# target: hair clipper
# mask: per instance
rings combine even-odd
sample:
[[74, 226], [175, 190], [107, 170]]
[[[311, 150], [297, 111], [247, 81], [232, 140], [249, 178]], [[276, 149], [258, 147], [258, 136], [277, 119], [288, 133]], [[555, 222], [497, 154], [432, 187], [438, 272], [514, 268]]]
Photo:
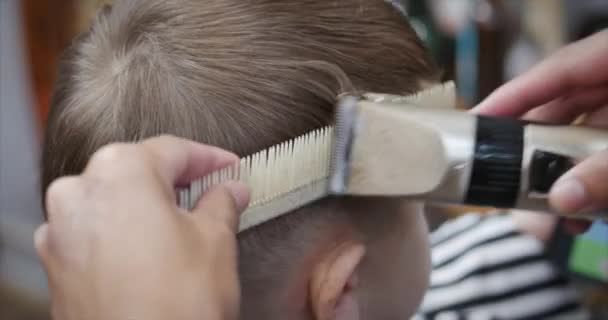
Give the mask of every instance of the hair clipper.
[[[558, 178], [580, 161], [608, 147], [608, 131], [572, 126], [562, 126], [534, 123], [510, 119], [486, 117], [447, 108], [421, 107], [393, 96], [377, 99], [348, 96], [339, 101], [329, 188], [332, 194], [402, 196], [433, 202], [440, 202], [502, 208], [513, 208], [538, 211], [552, 211], [548, 202], [548, 193]], [[601, 216], [608, 217], [607, 212], [595, 212], [587, 216], [592, 218]]]

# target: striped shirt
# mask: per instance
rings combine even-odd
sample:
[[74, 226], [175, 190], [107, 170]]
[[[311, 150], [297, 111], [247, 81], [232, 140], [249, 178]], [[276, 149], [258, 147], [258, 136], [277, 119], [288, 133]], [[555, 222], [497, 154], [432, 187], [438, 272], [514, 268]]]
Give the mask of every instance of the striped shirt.
[[567, 278], [545, 257], [543, 244], [534, 237], [519, 232], [515, 223], [510, 215], [500, 215], [482, 216], [478, 214], [469, 214], [443, 225], [431, 235], [432, 263], [431, 284], [421, 306], [419, 314], [411, 320], [507, 320], [550, 319], [587, 320], [591, 316], [579, 306], [580, 293], [572, 287]]

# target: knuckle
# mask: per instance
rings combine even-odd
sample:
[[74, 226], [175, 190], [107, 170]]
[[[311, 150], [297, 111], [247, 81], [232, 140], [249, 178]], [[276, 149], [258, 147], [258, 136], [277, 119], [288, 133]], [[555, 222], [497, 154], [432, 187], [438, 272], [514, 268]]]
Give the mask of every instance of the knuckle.
[[148, 155], [145, 149], [138, 147], [134, 144], [120, 143], [105, 146], [96, 151], [91, 158], [87, 167], [86, 172], [97, 178], [111, 178], [117, 176], [123, 176], [135, 172], [147, 161]]
[[65, 236], [65, 232], [57, 230], [54, 226], [48, 225], [43, 231], [41, 226], [36, 232], [34, 242], [35, 249], [41, 261], [45, 266], [49, 266], [53, 262], [61, 261], [65, 255], [65, 248], [59, 244], [62, 240], [60, 238]]
[[181, 139], [173, 135], [167, 134], [163, 134], [158, 136], [147, 139], [140, 144], [145, 147], [145, 149], [151, 152], [156, 149], [162, 149], [169, 145], [172, 145], [181, 140]]
[[64, 194], [68, 193], [72, 190], [74, 186], [75, 178], [71, 177], [62, 177], [52, 182], [49, 186], [47, 190], [47, 198], [52, 200], [57, 198], [61, 198]]
[[79, 190], [80, 182], [80, 178], [76, 177], [62, 177], [52, 182], [48, 188], [45, 195], [46, 207], [47, 207], [49, 216], [53, 215], [53, 214], [58, 206], [61, 206], [64, 201], [70, 201], [75, 193]]
[[217, 209], [228, 209], [234, 211], [238, 210], [237, 209], [236, 202], [229, 188], [224, 185], [218, 185], [216, 191], [216, 195], [220, 208]]
[[181, 138], [172, 135], [166, 134], [158, 136], [148, 139], [144, 141], [140, 144], [143, 148], [150, 156], [155, 157], [160, 150], [169, 150], [175, 147], [176, 144], [183, 142]]
[[146, 142], [151, 143], [160, 143], [173, 142], [177, 140], [179, 140], [179, 138], [173, 135], [169, 134], [162, 134], [153, 138], [148, 139]]
[[34, 247], [40, 258], [44, 260], [48, 259], [48, 240], [46, 236], [41, 234], [40, 228], [36, 233], [34, 241]]
[[132, 145], [121, 143], [117, 143], [104, 146], [97, 150], [91, 157], [89, 161], [89, 167], [99, 167], [114, 166], [118, 163], [122, 162], [125, 158], [134, 156], [135, 153]]

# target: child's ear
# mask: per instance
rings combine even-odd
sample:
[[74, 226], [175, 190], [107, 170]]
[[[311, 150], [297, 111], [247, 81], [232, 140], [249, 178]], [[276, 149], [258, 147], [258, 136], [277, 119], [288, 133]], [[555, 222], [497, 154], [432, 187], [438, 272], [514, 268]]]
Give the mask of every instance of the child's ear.
[[362, 260], [365, 254], [365, 247], [363, 244], [350, 242], [337, 247], [326, 255], [313, 269], [309, 293], [314, 316], [316, 320], [359, 320], [359, 315], [360, 303], [356, 294], [358, 283], [357, 267]]

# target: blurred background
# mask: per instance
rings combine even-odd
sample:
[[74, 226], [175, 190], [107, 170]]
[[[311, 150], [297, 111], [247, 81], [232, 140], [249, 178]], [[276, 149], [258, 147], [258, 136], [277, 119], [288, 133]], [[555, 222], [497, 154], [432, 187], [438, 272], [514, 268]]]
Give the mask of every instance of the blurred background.
[[[112, 0], [0, 0], [0, 319], [49, 319], [46, 310], [48, 296], [43, 272], [36, 258], [32, 241], [33, 232], [42, 219], [39, 196], [38, 178], [38, 161], [41, 139], [59, 59], [64, 48], [69, 45], [73, 37], [86, 29], [100, 7]], [[403, 0], [402, 4], [410, 17], [411, 22], [443, 67], [445, 80], [456, 80], [464, 106], [473, 106], [504, 82], [528, 69], [541, 59], [567, 43], [581, 38], [608, 25], [608, 1], [604, 0], [425, 0]], [[591, 308], [608, 305], [604, 288], [596, 284], [588, 288], [588, 303]], [[440, 217], [460, 214], [461, 209], [442, 210]]]

